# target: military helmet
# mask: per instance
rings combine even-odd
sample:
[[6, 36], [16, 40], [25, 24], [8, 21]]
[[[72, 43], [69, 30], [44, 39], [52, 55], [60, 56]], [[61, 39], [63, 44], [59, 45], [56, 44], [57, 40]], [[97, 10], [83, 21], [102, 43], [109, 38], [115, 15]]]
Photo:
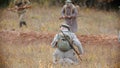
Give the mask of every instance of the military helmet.
[[64, 1], [67, 3], [71, 3], [73, 1], [69, 0]]
[[64, 23], [63, 24], [62, 23], [60, 27], [64, 27], [68, 29], [70, 32], [70, 26]]

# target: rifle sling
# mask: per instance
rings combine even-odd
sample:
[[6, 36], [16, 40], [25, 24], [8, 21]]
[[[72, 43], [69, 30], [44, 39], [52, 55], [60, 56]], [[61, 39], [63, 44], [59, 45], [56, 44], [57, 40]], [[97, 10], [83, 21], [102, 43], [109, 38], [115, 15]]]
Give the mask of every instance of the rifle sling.
[[65, 35], [61, 29], [61, 31], [66, 40], [69, 42], [70, 46], [75, 52], [81, 61], [82, 61], [81, 57], [79, 55], [79, 53], [78, 53], [70, 42], [65, 36]]
[[70, 42], [66, 37], [64, 33], [62, 32], [64, 31], [61, 31], [63, 35], [70, 45], [70, 46], [73, 50], [74, 48]]

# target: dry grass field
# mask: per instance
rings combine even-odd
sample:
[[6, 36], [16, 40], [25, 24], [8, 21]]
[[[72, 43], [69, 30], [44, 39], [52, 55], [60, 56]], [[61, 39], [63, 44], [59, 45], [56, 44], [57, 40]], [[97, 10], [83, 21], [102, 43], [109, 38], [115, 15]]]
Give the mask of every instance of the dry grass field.
[[[1, 68], [24, 68], [22, 67], [27, 68], [62, 68], [59, 64], [57, 65], [53, 65], [52, 62], [52, 54], [54, 51], [53, 47], [52, 49], [49, 42], [47, 43], [44, 42], [46, 41], [39, 40], [39, 45], [38, 42], [29, 42], [29, 44], [25, 44], [25, 41], [24, 44], [20, 43], [15, 45], [15, 42], [14, 44], [8, 43], [10, 42], [6, 43], [2, 43], [1, 48], [0, 46], [1, 52], [0, 58], [1, 60], [0, 64]], [[119, 54], [120, 45], [115, 41], [113, 41], [115, 45], [112, 45], [112, 43], [106, 44], [102, 44], [101, 42], [93, 43], [89, 41], [91, 40], [87, 41], [87, 43], [83, 43], [83, 47], [85, 51], [85, 53], [82, 58], [84, 60], [78, 65], [73, 65], [65, 67], [66, 68], [119, 68], [120, 66], [120, 52]], [[26, 40], [28, 39], [24, 39], [22, 40]], [[47, 37], [46, 40], [48, 39]], [[2, 41], [5, 42], [7, 41]], [[115, 44], [116, 43], [118, 44]]]
[[[61, 7], [51, 7], [47, 8], [49, 7], [43, 8], [44, 7], [33, 6], [32, 9], [29, 9], [26, 14], [26, 19], [28, 26], [28, 28], [23, 27], [21, 30], [18, 26], [19, 26], [18, 16], [17, 13], [8, 11], [6, 10], [3, 11], [2, 16], [2, 20], [0, 24], [1, 26], [0, 30], [11, 30], [15, 29], [17, 31], [30, 31], [47, 32], [57, 32], [59, 28], [59, 25], [65, 21], [63, 20], [59, 20], [59, 19], [61, 12]], [[77, 22], [78, 20], [78, 33], [83, 34], [116, 34], [116, 33], [115, 26], [116, 28], [118, 21], [119, 23], [119, 18], [118, 18], [116, 13], [114, 12], [99, 11], [99, 10], [83, 8], [79, 8], [79, 12]]]
[[[0, 68], [62, 68], [62, 66], [58, 64], [59, 65], [56, 65], [52, 64], [52, 53], [53, 53], [55, 49], [53, 49], [50, 45], [51, 42], [54, 36], [58, 31], [59, 29], [59, 25], [64, 21], [58, 19], [60, 16], [60, 12], [61, 8], [59, 7], [49, 7], [44, 8], [38, 7], [33, 6], [34, 8], [28, 10], [27, 15], [26, 13], [26, 18], [28, 26], [28, 27], [19, 28], [18, 21], [17, 13], [10, 12], [5, 10], [4, 9], [1, 16], [2, 20], [0, 22]], [[101, 11], [93, 9], [87, 9], [81, 8], [80, 10], [79, 8], [79, 13], [78, 24], [79, 28], [77, 33], [77, 36], [82, 43], [83, 47], [85, 52], [82, 57], [83, 61], [78, 65], [73, 65], [67, 66], [64, 68], [120, 68], [120, 43], [118, 43], [116, 34], [117, 34], [116, 28], [115, 28], [119, 18], [117, 17], [115, 12], [111, 12]]]

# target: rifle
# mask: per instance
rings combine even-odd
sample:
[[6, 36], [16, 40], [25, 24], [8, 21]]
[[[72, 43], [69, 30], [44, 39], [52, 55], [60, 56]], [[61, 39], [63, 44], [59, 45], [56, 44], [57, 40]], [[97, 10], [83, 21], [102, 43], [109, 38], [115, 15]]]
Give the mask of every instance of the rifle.
[[63, 16], [59, 18], [60, 20], [63, 19], [68, 18], [69, 19], [76, 18], [73, 16], [67, 16], [63, 17]]
[[[66, 17], [61, 16], [60, 18], [59, 16], [59, 20], [63, 19], [68, 18], [70, 19], [75, 18], [74, 16], [64, 16]], [[86, 16], [80, 15], [78, 16], [77, 17], [86, 17], [87, 18]]]
[[74, 51], [77, 55], [80, 60], [82, 61], [82, 60], [79, 54], [75, 49], [72, 44], [66, 37], [62, 30], [61, 31], [63, 35], [70, 45], [70, 46]]
[[31, 8], [31, 6], [27, 6], [23, 7], [24, 6], [20, 7], [16, 8], [17, 7], [11, 8], [6, 9], [9, 11], [12, 11], [19, 10], [17, 11], [21, 10]]

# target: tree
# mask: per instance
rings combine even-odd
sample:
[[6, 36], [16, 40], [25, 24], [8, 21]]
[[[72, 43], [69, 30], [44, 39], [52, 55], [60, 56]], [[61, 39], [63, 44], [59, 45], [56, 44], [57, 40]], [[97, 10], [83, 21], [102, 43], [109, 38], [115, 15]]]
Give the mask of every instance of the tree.
[[9, 4], [11, 0], [0, 0], [0, 8], [3, 7], [7, 7]]

